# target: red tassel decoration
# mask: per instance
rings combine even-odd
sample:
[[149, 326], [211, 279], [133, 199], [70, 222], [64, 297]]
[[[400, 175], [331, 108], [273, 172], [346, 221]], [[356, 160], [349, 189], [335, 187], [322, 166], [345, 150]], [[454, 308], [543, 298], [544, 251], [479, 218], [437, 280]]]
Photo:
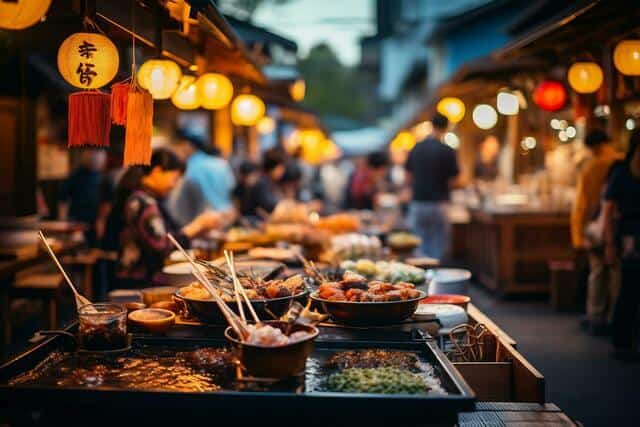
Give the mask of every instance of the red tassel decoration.
[[108, 147], [111, 123], [110, 112], [110, 95], [108, 94], [96, 91], [84, 91], [71, 94], [68, 99], [68, 148], [85, 146]]
[[124, 157], [123, 163], [125, 167], [132, 165], [150, 165], [152, 151], [151, 143], [153, 120], [153, 100], [152, 96], [148, 91], [141, 88], [136, 85], [132, 85], [128, 94], [127, 111], [127, 123], [125, 136]]
[[111, 102], [111, 119], [113, 124], [122, 126], [126, 126], [127, 108], [127, 104], [130, 87], [130, 82], [122, 82], [112, 85]]

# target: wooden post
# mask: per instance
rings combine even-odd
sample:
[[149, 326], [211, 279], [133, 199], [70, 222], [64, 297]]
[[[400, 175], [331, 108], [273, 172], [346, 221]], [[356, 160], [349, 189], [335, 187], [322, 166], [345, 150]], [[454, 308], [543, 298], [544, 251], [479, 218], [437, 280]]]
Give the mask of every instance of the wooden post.
[[512, 151], [513, 157], [511, 160], [512, 164], [512, 176], [507, 177], [509, 182], [513, 183], [518, 173], [518, 155], [520, 147], [519, 146], [519, 115], [511, 115], [507, 117], [507, 126], [505, 136], [505, 141], [508, 146], [512, 147]]
[[229, 106], [222, 109], [212, 111], [212, 125], [211, 129], [212, 135], [212, 141], [215, 146], [219, 148], [222, 156], [227, 158], [233, 153], [233, 127], [231, 122]]
[[36, 151], [34, 119], [35, 115], [33, 103], [25, 97], [6, 97], [0, 99], [0, 150], [0, 199], [0, 216], [22, 216], [31, 215], [37, 213], [36, 204]]
[[248, 157], [251, 161], [255, 162], [259, 162], [260, 152], [259, 136], [255, 126], [245, 126], [245, 131], [247, 146], [247, 151]]

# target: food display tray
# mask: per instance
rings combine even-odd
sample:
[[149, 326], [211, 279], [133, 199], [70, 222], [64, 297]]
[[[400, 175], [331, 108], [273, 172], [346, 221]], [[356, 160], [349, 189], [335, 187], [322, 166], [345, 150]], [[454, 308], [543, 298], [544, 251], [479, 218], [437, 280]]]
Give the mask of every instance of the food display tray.
[[[355, 420], [361, 425], [455, 425], [459, 411], [473, 411], [475, 396], [465, 381], [432, 341], [423, 340], [403, 341], [375, 341], [317, 340], [314, 352], [309, 360], [306, 375], [295, 385], [274, 387], [270, 385], [257, 389], [206, 391], [172, 391], [119, 387], [111, 385], [87, 386], [70, 386], [58, 384], [50, 374], [32, 377], [28, 382], [16, 383], [11, 380], [25, 374], [37, 367], [45, 372], [55, 372], [59, 368], [47, 371], [47, 364], [54, 354], [63, 354], [68, 347], [68, 338], [57, 336], [47, 339], [0, 367], [0, 414], [5, 414], [9, 423], [44, 425], [129, 425], [133, 423], [188, 426], [201, 425], [303, 425], [352, 424]], [[342, 350], [379, 349], [411, 352], [430, 365], [446, 393], [406, 394], [395, 395], [327, 392], [309, 385], [318, 383], [320, 374], [308, 369], [311, 363], [320, 363], [332, 354]], [[219, 348], [227, 345], [225, 341], [215, 338], [182, 338], [134, 336], [133, 347], [156, 351], [171, 349]]]

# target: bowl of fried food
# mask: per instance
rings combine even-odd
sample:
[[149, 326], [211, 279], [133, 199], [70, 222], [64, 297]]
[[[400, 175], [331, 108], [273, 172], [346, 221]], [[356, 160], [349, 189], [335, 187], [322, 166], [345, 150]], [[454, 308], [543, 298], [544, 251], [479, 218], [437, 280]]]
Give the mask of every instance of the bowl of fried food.
[[425, 297], [426, 293], [415, 288], [414, 284], [405, 282], [391, 283], [374, 280], [370, 281], [363, 276], [346, 270], [340, 281], [322, 283], [317, 290], [309, 296], [317, 303], [337, 322], [373, 325], [395, 323], [411, 317], [415, 312], [421, 299]]
[[415, 249], [421, 244], [421, 238], [411, 233], [404, 231], [397, 231], [389, 234], [386, 239], [386, 242], [393, 252], [400, 254], [404, 254], [411, 253]]
[[[285, 279], [276, 279], [265, 281], [248, 277], [239, 278], [240, 283], [243, 287], [252, 306], [261, 319], [273, 319], [278, 318], [285, 313], [293, 301], [306, 302], [308, 294], [302, 275], [295, 275]], [[190, 315], [205, 323], [224, 324], [226, 321], [215, 300], [206, 288], [196, 281], [178, 290], [175, 295], [177, 299], [183, 301]], [[217, 287], [218, 294], [234, 311], [239, 312], [233, 288]], [[242, 304], [245, 312], [250, 311], [243, 300]]]

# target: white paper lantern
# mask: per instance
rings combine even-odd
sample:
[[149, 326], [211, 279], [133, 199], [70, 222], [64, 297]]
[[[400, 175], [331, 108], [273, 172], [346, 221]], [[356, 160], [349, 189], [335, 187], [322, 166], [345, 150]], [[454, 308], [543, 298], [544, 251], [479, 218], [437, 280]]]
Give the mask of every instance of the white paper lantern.
[[478, 104], [474, 109], [472, 115], [473, 122], [475, 123], [478, 128], [486, 130], [492, 128], [496, 125], [498, 118], [496, 110], [490, 105], [486, 104]]
[[519, 102], [518, 98], [515, 94], [506, 91], [498, 92], [497, 99], [497, 109], [500, 114], [507, 115], [514, 115], [518, 114], [519, 110]]

